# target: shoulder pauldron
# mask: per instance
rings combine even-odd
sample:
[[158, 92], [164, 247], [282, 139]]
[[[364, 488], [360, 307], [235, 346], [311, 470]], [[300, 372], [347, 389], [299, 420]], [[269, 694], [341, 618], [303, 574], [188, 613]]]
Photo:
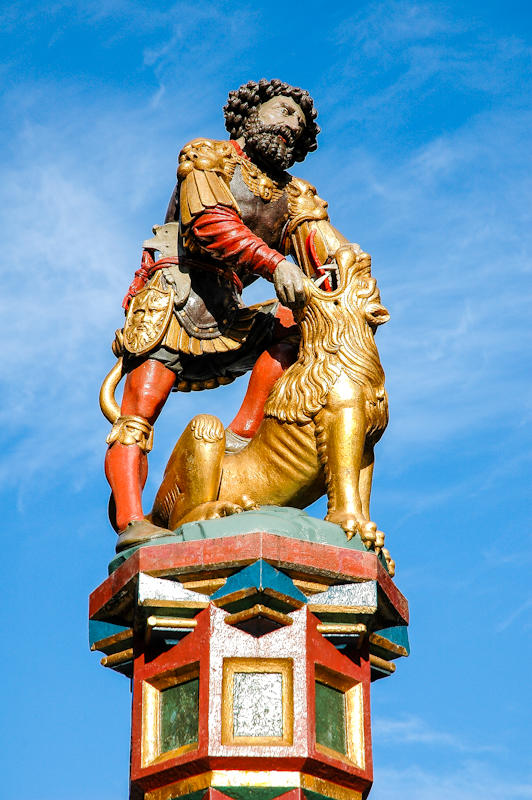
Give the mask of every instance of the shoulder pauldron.
[[205, 209], [220, 205], [232, 207], [240, 214], [238, 206], [229, 189], [229, 185], [237, 163], [237, 155], [233, 146], [228, 142], [205, 139], [195, 139], [185, 146], [179, 155], [178, 178], [180, 185], [180, 202], [181, 222], [184, 227], [188, 226], [193, 218]]

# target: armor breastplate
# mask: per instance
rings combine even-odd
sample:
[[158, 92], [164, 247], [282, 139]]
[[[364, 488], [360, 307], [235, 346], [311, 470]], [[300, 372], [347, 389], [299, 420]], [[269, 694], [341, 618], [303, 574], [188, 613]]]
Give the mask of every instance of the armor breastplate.
[[[217, 204], [232, 207], [239, 215], [245, 225], [271, 248], [280, 251], [283, 234], [289, 219], [288, 187], [292, 179], [288, 172], [275, 181], [252, 162], [237, 154], [232, 144], [205, 139], [197, 139], [186, 145], [179, 157], [178, 186], [168, 209], [167, 218], [180, 219], [179, 254], [188, 255], [190, 246], [194, 259], [204, 261], [214, 267], [221, 263], [205, 252], [198, 252], [193, 242], [189, 245], [186, 232], [195, 216]], [[214, 274], [216, 270], [208, 271], [193, 267], [190, 272], [191, 286], [189, 297], [183, 307], [175, 309], [175, 318], [188, 335], [202, 341], [213, 340], [231, 330], [241, 329], [242, 336], [250, 325], [243, 318], [248, 312], [236, 287], [227, 277]], [[258, 275], [243, 265], [234, 269], [244, 286], [256, 280]]]
[[289, 216], [288, 203], [286, 191], [282, 193], [281, 197], [267, 201], [256, 195], [248, 188], [242, 177], [240, 165], [237, 165], [230, 185], [230, 190], [237, 203], [242, 215], [242, 221], [254, 234], [258, 236], [271, 248], [280, 250], [282, 234]]
[[[234, 286], [218, 276], [199, 270], [195, 270], [191, 273], [192, 287], [189, 299], [184, 307], [177, 314], [183, 326], [189, 334], [201, 339], [215, 338], [233, 325], [242, 305], [240, 298], [235, 293]], [[266, 201], [252, 192], [242, 178], [240, 165], [237, 165], [230, 186], [230, 190], [238, 205], [244, 224], [270, 247], [280, 250], [283, 231], [289, 218], [288, 199], [285, 191], [276, 199]], [[240, 268], [237, 272], [244, 285], [248, 285], [259, 277]], [[201, 258], [211, 260], [204, 253]]]

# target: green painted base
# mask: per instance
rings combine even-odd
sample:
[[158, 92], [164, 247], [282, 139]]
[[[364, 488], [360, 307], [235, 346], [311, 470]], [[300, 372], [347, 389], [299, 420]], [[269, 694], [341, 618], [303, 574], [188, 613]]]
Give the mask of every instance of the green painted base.
[[351, 540], [347, 540], [345, 532], [339, 525], [312, 517], [306, 512], [299, 509], [275, 506], [262, 506], [258, 511], [248, 511], [218, 519], [187, 523], [178, 528], [172, 535], [164, 536], [130, 548], [121, 552], [109, 563], [109, 575], [113, 572], [140, 547], [160, 545], [236, 536], [250, 533], [265, 532], [300, 540], [331, 545], [354, 550], [367, 551], [359, 535], [355, 534]]
[[234, 786], [216, 786], [217, 790], [233, 800], [273, 800], [283, 794], [291, 790], [284, 787], [250, 787], [244, 786], [240, 787]]
[[[330, 785], [332, 789], [328, 795], [324, 786], [324, 794], [305, 788], [301, 789], [296, 786], [266, 786], [262, 787], [256, 786], [227, 786], [214, 784], [212, 788], [216, 791], [216, 797], [220, 800], [227, 798], [234, 800], [275, 800], [275, 798], [283, 798], [287, 796], [299, 797], [305, 800], [329, 800], [341, 798], [345, 800], [359, 800], [363, 796], [357, 791], [350, 790], [342, 786]], [[186, 794], [170, 793], [166, 796], [171, 800], [207, 800], [210, 791], [203, 789]]]

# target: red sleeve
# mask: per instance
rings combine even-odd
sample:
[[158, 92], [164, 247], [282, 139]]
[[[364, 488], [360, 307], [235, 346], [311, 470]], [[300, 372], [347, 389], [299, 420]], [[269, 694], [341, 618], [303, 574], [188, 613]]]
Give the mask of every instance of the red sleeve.
[[211, 209], [206, 210], [197, 217], [192, 224], [192, 230], [195, 238], [201, 248], [217, 259], [226, 261], [233, 267], [245, 266], [248, 270], [257, 273], [270, 280], [273, 273], [280, 262], [284, 260], [284, 256], [277, 251], [269, 247], [245, 225], [234, 210], [225, 206], [219, 205]]

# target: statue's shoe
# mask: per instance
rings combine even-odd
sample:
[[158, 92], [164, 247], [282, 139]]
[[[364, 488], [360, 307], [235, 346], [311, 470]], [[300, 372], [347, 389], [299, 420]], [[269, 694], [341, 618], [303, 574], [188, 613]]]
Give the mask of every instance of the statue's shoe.
[[135, 520], [129, 523], [124, 530], [118, 532], [118, 541], [116, 547], [117, 553], [134, 546], [144, 544], [152, 540], [166, 536], [171, 535], [172, 532], [167, 529], [158, 526], [146, 519], [141, 520]]

